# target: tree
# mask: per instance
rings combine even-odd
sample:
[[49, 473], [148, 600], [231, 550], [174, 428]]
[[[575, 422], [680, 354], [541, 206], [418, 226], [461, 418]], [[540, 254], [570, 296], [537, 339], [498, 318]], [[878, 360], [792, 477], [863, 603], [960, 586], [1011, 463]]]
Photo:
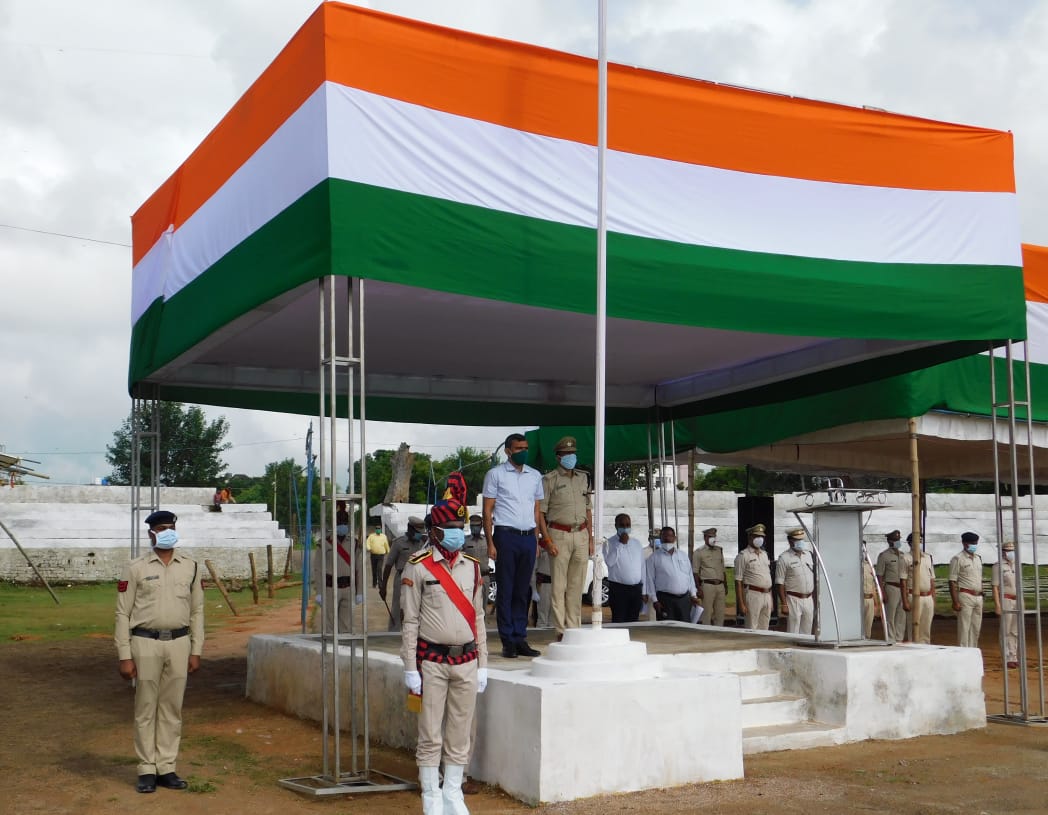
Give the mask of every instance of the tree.
[[[229, 422], [224, 416], [208, 423], [202, 409], [197, 406], [186, 406], [173, 402], [160, 402], [158, 406], [160, 434], [159, 482], [161, 486], [216, 486], [225, 467], [220, 455], [233, 445], [224, 440], [229, 431]], [[110, 478], [112, 484], [130, 485], [132, 469], [132, 415], [129, 415], [114, 433], [112, 444], [107, 446], [106, 459], [113, 469]], [[147, 440], [142, 446], [141, 463], [142, 482], [147, 484], [151, 470], [150, 447]], [[149, 418], [140, 414], [137, 419], [139, 432], [149, 431]]]

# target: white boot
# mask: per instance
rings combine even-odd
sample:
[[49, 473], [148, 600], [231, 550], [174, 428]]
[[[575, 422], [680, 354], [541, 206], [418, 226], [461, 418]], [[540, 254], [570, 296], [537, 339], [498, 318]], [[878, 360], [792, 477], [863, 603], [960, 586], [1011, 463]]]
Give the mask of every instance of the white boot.
[[419, 766], [419, 775], [422, 793], [423, 815], [444, 815], [445, 811], [440, 785], [439, 767], [434, 766]]
[[444, 815], [469, 815], [469, 811], [465, 804], [461, 787], [465, 768], [465, 765], [456, 765], [444, 764], [443, 800]]

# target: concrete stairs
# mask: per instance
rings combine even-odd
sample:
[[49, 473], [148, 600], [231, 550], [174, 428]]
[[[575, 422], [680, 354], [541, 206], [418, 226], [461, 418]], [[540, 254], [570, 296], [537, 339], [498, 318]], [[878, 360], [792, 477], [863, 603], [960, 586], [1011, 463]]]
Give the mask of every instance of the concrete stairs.
[[781, 672], [762, 667], [759, 649], [704, 653], [702, 663], [704, 671], [735, 673], [739, 677], [742, 701], [743, 753], [750, 754], [789, 749], [801, 749], [838, 744], [843, 741], [844, 727], [812, 720], [809, 699], [790, 693], [785, 689]]

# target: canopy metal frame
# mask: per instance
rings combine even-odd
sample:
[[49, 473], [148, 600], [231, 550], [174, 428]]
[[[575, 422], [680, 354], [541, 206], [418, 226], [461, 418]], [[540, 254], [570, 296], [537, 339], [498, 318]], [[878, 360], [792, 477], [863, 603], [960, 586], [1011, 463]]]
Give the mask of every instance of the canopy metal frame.
[[[160, 493], [160, 463], [161, 435], [159, 402], [153, 389], [145, 395], [133, 397], [131, 415], [131, 471], [130, 475], [131, 491], [131, 559], [137, 558], [142, 554], [143, 522], [142, 512], [149, 514], [159, 509]], [[142, 458], [146, 452], [149, 458], [148, 476], [144, 473]]]

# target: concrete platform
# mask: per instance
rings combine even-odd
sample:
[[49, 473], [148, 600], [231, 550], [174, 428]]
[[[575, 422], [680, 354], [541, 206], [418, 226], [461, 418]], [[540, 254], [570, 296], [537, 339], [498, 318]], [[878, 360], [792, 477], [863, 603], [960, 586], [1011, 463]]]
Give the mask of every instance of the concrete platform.
[[[980, 650], [915, 644], [832, 649], [813, 647], [812, 639], [776, 633], [711, 628], [678, 623], [638, 623], [622, 627], [658, 666], [649, 679], [631, 679], [629, 670], [609, 679], [535, 676], [531, 660], [490, 657], [488, 691], [478, 698], [478, 739], [470, 774], [532, 804], [570, 800], [594, 795], [743, 777], [743, 754], [830, 745], [875, 738], [897, 739], [929, 734], [947, 734], [986, 726]], [[249, 642], [247, 697], [290, 714], [319, 721], [321, 714], [319, 637], [262, 635]], [[369, 637], [370, 734], [379, 744], [414, 749], [417, 721], [406, 709], [398, 634], [374, 634]], [[543, 651], [544, 662], [558, 653], [550, 629], [529, 632], [529, 643]], [[349, 646], [340, 646], [344, 703], [349, 699]]]

